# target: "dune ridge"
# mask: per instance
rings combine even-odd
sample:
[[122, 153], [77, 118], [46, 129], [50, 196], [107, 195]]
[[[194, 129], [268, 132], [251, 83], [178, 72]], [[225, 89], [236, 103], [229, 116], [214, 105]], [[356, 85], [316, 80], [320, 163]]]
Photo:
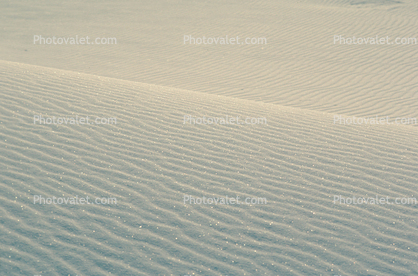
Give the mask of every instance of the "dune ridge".
[[[129, 81], [19, 63], [0, 61], [1, 112], [0, 166], [1, 232], [1, 267], [10, 275], [65, 275], [69, 274], [90, 275], [182, 275], [195, 273], [199, 275], [318, 275], [322, 274], [365, 275], [415, 275], [418, 271], [417, 205], [347, 205], [333, 204], [333, 195], [362, 196], [416, 197], [418, 173], [417, 128], [408, 126], [346, 126], [333, 124], [333, 114], [329, 113]], [[33, 195], [109, 197], [117, 197], [117, 205], [33, 205]], [[70, 116], [117, 117], [117, 125], [33, 125], [33, 115], [46, 116]], [[220, 116], [266, 117], [268, 125], [197, 125], [183, 124], [183, 115], [222, 117]], [[183, 204], [184, 195], [200, 196], [261, 197], [267, 199], [267, 205], [203, 205]]]

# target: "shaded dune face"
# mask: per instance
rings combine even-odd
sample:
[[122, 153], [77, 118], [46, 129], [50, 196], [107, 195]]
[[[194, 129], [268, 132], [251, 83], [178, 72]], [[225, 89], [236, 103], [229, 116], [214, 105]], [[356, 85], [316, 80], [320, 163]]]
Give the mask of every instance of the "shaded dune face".
[[[8, 238], [1, 238], [1, 249], [12, 257], [13, 262], [3, 261], [2, 267], [13, 275], [24, 275], [37, 273], [57, 275], [69, 274], [96, 275], [111, 272], [118, 275], [163, 274], [240, 275], [248, 274], [283, 275], [312, 275], [318, 271], [351, 275], [372, 273], [376, 275], [408, 275], [416, 270], [417, 261], [416, 208], [412, 205], [367, 205], [341, 204], [335, 197], [395, 198], [414, 197], [418, 178], [417, 172], [418, 156], [416, 128], [407, 126], [347, 126], [334, 124], [332, 114], [196, 92], [10, 62], [0, 62], [2, 100], [0, 105], [2, 120], [1, 158], [2, 178], [1, 192], [3, 219], [2, 230]], [[183, 124], [185, 114], [201, 117], [234, 116], [267, 117], [267, 125], [211, 125]], [[117, 117], [117, 124], [102, 125], [40, 124], [32, 119], [35, 115], [63, 117], [64, 116]], [[34, 195], [51, 197], [116, 198], [118, 203], [109, 205], [34, 204]], [[239, 198], [266, 198], [266, 204], [196, 204], [185, 201], [185, 196], [197, 198]]]

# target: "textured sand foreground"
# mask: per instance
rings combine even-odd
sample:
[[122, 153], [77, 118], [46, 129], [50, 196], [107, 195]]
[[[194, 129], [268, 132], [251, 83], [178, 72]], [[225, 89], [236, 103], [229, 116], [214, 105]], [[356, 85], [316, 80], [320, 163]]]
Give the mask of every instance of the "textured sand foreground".
[[[418, 124], [400, 125], [373, 124], [353, 125], [333, 124], [336, 116], [365, 118], [390, 117], [418, 118], [418, 45], [334, 45], [334, 35], [349, 37], [418, 37], [418, 0], [249, 0], [202, 1], [196, 0], [54, 1], [0, 0], [0, 276], [123, 275], [244, 275], [391, 276], [418, 275], [418, 204], [370, 204], [375, 198], [418, 199]], [[184, 43], [184, 35], [214, 37], [266, 38], [267, 45], [192, 45]], [[115, 45], [34, 45], [34, 36], [53, 37], [101, 37], [118, 39]], [[184, 124], [184, 116], [212, 118], [266, 118], [267, 124], [242, 125], [232, 124]], [[47, 118], [116, 118], [116, 124], [39, 124], [41, 116]], [[190, 204], [184, 197], [204, 198], [240, 198], [242, 204]], [[67, 199], [68, 204], [39, 204], [38, 197]], [[365, 199], [369, 204], [340, 204], [335, 197]], [[268, 204], [243, 204], [245, 198], [265, 199]], [[92, 204], [97, 199], [116, 199], [116, 204]], [[89, 198], [91, 204], [72, 204], [73, 198]]]
[[[1, 246], [1, 268], [8, 275], [186, 275], [382, 275], [413, 275], [418, 273], [417, 205], [351, 205], [333, 204], [333, 195], [408, 197], [416, 196], [418, 172], [417, 128], [408, 126], [334, 126], [332, 114], [238, 99], [10, 62], [0, 62], [2, 95], [1, 108]], [[185, 113], [197, 116], [237, 116], [266, 117], [269, 125], [198, 125], [182, 124]], [[41, 125], [33, 123], [33, 115], [48, 116], [84, 116], [117, 117], [117, 125]], [[72, 197], [117, 197], [117, 205], [33, 205], [33, 195]], [[197, 205], [183, 204], [183, 195], [199, 197], [245, 196], [267, 198], [267, 205]]]

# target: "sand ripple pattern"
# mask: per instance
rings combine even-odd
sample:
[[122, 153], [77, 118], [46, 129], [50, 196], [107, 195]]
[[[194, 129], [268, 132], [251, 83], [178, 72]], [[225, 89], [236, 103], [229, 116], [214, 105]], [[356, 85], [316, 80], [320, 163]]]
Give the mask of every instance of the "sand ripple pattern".
[[[184, 275], [387, 275], [417, 275], [418, 271], [417, 205], [341, 205], [332, 203], [333, 195], [362, 196], [417, 197], [418, 179], [417, 128], [405, 126], [341, 126], [332, 124], [333, 114], [129, 81], [3, 61], [0, 65], [0, 220], [0, 267], [4, 275]], [[47, 116], [80, 116], [117, 117], [117, 125], [33, 125], [33, 115]], [[33, 205], [33, 197], [36, 193], [48, 197], [66, 196], [117, 197], [118, 205]], [[262, 197], [267, 199], [268, 205], [183, 205], [183, 195], [203, 196]], [[268, 125], [183, 125], [184, 114], [196, 116], [266, 117]]]

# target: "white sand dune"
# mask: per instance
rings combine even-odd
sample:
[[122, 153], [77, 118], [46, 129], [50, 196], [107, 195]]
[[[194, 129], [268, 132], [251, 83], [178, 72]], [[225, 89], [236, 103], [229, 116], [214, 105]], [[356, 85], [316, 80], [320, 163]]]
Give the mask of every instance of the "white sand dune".
[[[418, 2], [414, 0], [391, 1], [387, 0], [312, 0], [226, 1], [143, 1], [139, 4], [135, 1], [116, 2], [112, 0], [104, 0], [100, 4], [81, 1], [70, 1], [51, 4], [48, 0], [27, 10], [24, 3], [14, 1], [0, 9], [5, 37], [0, 40], [0, 59], [154, 84], [271, 103], [333, 113], [360, 116], [418, 117], [417, 45], [344, 45], [334, 44], [334, 34], [346, 37], [390, 37], [392, 42], [398, 37], [415, 37], [418, 24]], [[117, 45], [33, 45], [33, 35], [65, 37], [81, 36], [117, 38]], [[247, 37], [266, 37], [267, 45], [185, 45], [183, 41], [184, 35], [196, 37], [240, 37], [241, 41]]]
[[[417, 128], [408, 126], [344, 126], [332, 124], [333, 114], [208, 94], [18, 63], [1, 61], [0, 66], [2, 94], [1, 109], [1, 234], [1, 265], [4, 275], [187, 275], [413, 275], [418, 273], [417, 205], [353, 205], [333, 204], [333, 195], [362, 196], [416, 197], [418, 173]], [[185, 113], [195, 116], [216, 116], [266, 117], [269, 125], [200, 125], [182, 124]], [[33, 123], [33, 115], [68, 116], [117, 117], [117, 125], [41, 125]], [[33, 195], [64, 197], [84, 196], [117, 198], [118, 205], [33, 205]], [[183, 204], [183, 195], [202, 196], [262, 197], [267, 199], [267, 205], [203, 205]]]
[[[334, 45], [334, 34], [346, 37], [416, 37], [418, 6], [417, 0], [370, 0], [156, 1], [21, 1], [1, 0], [0, 8], [0, 275], [79, 275], [342, 275], [418, 275], [418, 204], [333, 204], [334, 196], [374, 198], [418, 198], [418, 125], [334, 125], [334, 116], [418, 118], [418, 45]], [[83, 36], [117, 38], [117, 45], [41, 45], [33, 43], [34, 35], [65, 37]], [[268, 39], [265, 45], [189, 45], [183, 43], [184, 35], [199, 37], [260, 37]], [[212, 117], [266, 118], [267, 124], [245, 125], [213, 125], [184, 124], [184, 115]], [[117, 198], [117, 205], [34, 204], [34, 196], [61, 197]], [[34, 115], [46, 117], [64, 117], [117, 118], [117, 124], [95, 125], [53, 124], [34, 124]], [[202, 197], [267, 198], [267, 204], [213, 205], [183, 203], [184, 196]]]

